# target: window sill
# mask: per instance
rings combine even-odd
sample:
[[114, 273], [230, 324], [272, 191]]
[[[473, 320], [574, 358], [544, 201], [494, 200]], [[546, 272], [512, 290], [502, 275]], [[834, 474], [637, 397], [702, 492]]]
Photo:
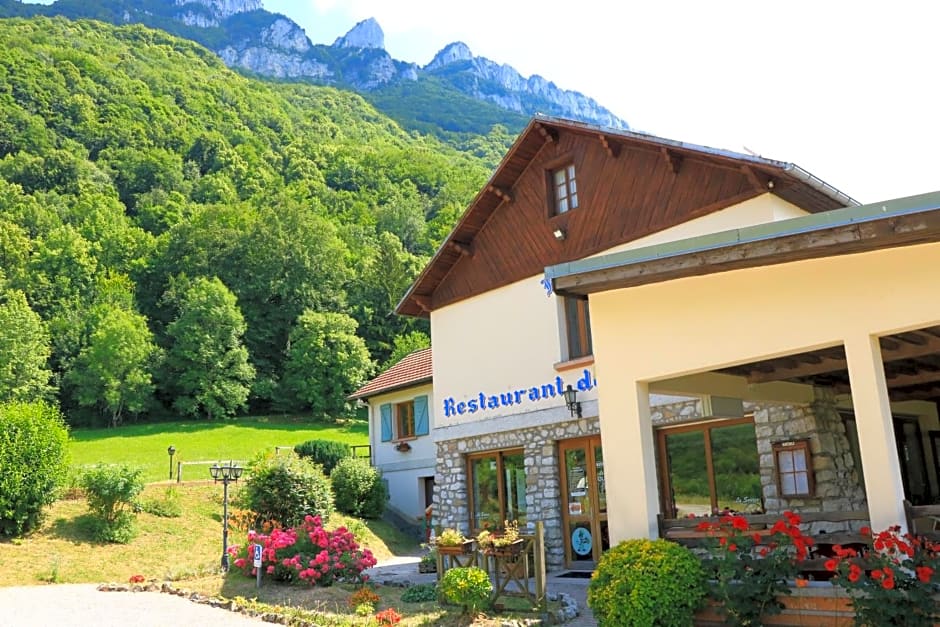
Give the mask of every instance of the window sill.
[[396, 444], [403, 442], [410, 442], [414, 441], [418, 439], [418, 436], [410, 436], [406, 437], [398, 438], [391, 440], [391, 443]]
[[566, 361], [558, 362], [553, 365], [554, 369], [559, 372], [579, 368], [581, 368], [593, 365], [594, 361], [593, 354], [571, 359]]

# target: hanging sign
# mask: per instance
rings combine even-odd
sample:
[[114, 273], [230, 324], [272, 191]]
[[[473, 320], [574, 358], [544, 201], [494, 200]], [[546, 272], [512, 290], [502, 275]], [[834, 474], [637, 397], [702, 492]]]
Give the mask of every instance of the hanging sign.
[[592, 550], [592, 536], [589, 530], [583, 527], [578, 527], [572, 532], [571, 541], [572, 549], [578, 556], [586, 556], [590, 554]]
[[568, 502], [568, 509], [569, 515], [581, 515], [583, 510], [582, 511], [582, 506], [580, 502]]

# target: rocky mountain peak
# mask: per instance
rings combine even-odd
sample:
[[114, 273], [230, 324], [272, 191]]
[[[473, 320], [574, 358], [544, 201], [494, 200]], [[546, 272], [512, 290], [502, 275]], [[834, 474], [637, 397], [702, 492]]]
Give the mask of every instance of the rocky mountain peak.
[[223, 19], [239, 13], [243, 13], [262, 9], [263, 5], [262, 0], [175, 0], [175, 5], [182, 7], [191, 4], [197, 4], [207, 7], [212, 10], [216, 16]]
[[469, 47], [463, 42], [458, 41], [449, 44], [439, 51], [424, 69], [431, 70], [445, 66], [455, 62], [473, 59], [473, 55]]
[[351, 48], [369, 48], [384, 49], [384, 33], [377, 21], [373, 18], [369, 18], [358, 23], [343, 36], [337, 39], [333, 45], [334, 47]]

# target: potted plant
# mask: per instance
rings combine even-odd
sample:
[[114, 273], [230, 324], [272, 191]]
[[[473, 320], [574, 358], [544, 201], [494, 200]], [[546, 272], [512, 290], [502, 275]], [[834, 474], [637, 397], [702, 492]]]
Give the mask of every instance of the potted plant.
[[443, 555], [468, 554], [472, 552], [473, 546], [473, 540], [465, 537], [459, 530], [452, 528], [446, 528], [437, 536], [435, 545], [438, 552]]
[[516, 555], [521, 551], [524, 540], [520, 537], [517, 521], [504, 521], [504, 527], [502, 531], [494, 533], [488, 530], [483, 530], [477, 535], [476, 540], [482, 551], [487, 554], [500, 556], [509, 555]]
[[436, 564], [437, 560], [437, 551], [436, 547], [423, 544], [421, 545], [429, 550], [422, 555], [418, 565], [418, 573], [433, 573], [437, 572]]

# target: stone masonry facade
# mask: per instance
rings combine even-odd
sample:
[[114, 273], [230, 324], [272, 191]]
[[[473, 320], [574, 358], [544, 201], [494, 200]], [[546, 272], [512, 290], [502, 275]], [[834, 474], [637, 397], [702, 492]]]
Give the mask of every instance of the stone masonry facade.
[[436, 526], [457, 528], [466, 534], [470, 534], [469, 523], [470, 518], [467, 482], [468, 478], [467, 455], [479, 452], [521, 448], [524, 453], [526, 476], [526, 495], [527, 517], [529, 522], [542, 521], [545, 529], [546, 563], [548, 570], [558, 570], [564, 568], [564, 546], [558, 441], [595, 435], [600, 433], [599, 421], [596, 417], [576, 419], [530, 428], [506, 431], [452, 440], [439, 441], [434, 496], [435, 508], [434, 517]]

